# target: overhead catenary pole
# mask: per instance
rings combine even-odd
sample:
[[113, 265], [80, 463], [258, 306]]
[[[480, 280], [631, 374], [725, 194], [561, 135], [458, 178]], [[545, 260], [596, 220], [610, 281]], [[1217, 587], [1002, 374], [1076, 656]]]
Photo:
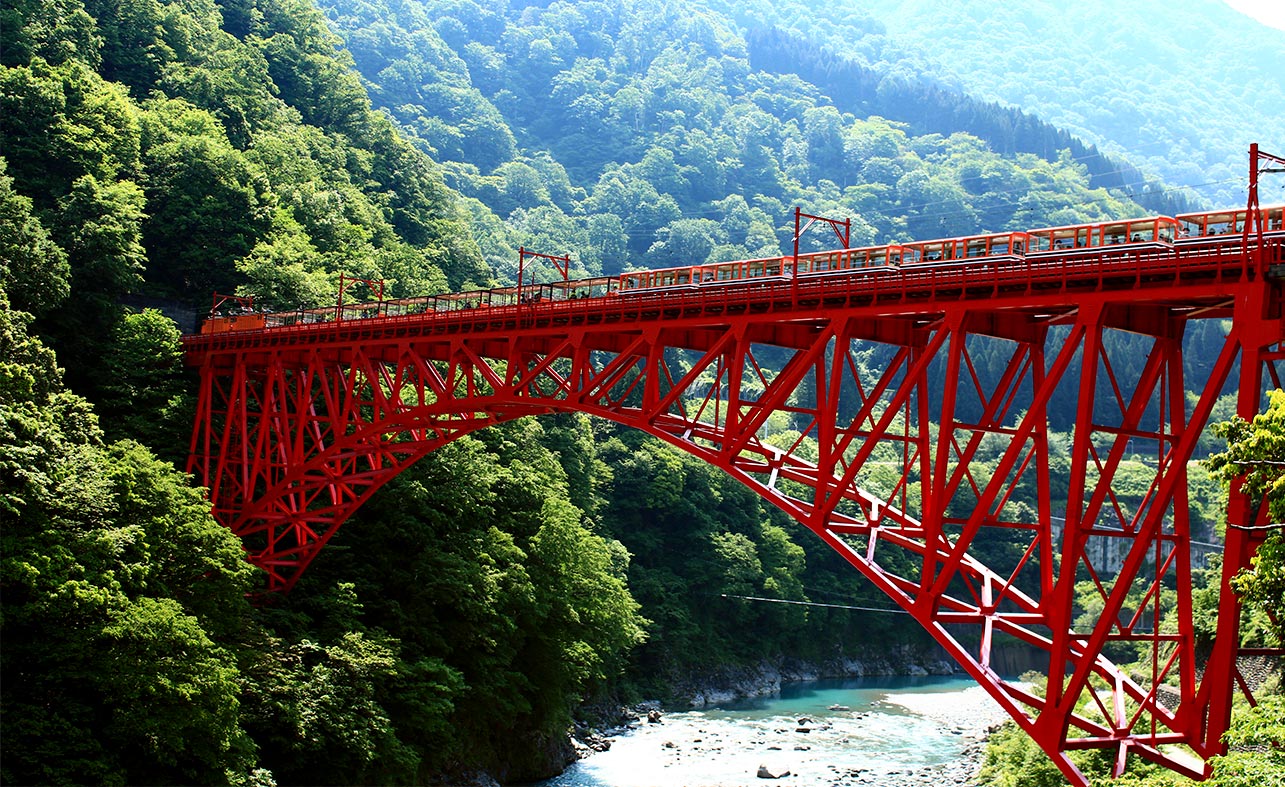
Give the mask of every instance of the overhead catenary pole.
[[[815, 223], [819, 221], [828, 223], [839, 241], [842, 249], [846, 250], [850, 248], [850, 219], [846, 218], [841, 221], [834, 219], [802, 213], [801, 208], [797, 205], [794, 212], [793, 256], [792, 296], [797, 299], [800, 249], [800, 239], [802, 234]], [[805, 218], [809, 220], [805, 226], [800, 222]]]
[[519, 261], [517, 285], [519, 305], [522, 301], [522, 290], [525, 267], [527, 258], [543, 259], [552, 263], [556, 269], [561, 275], [564, 282], [569, 281], [569, 276], [571, 259], [569, 254], [558, 256], [530, 251], [520, 246], [519, 251]]
[[379, 310], [382, 314], [385, 282], [381, 279], [380, 280], [351, 277], [341, 271], [336, 308], [336, 321], [343, 320], [343, 307], [346, 288], [354, 284], [366, 284], [369, 289], [376, 293]]

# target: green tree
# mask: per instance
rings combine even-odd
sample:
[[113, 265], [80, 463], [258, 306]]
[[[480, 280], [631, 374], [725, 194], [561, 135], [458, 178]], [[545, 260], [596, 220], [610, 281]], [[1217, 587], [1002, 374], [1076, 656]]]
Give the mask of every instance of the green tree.
[[675, 267], [686, 265], [703, 264], [711, 259], [711, 254], [715, 247], [726, 239], [718, 223], [708, 219], [678, 219], [659, 229], [656, 234], [657, 240], [648, 251], [648, 259], [655, 262], [658, 267]]
[[0, 7], [0, 30], [5, 31], [5, 44], [0, 50], [0, 66], [27, 66], [37, 58], [54, 65], [59, 65], [71, 59], [77, 59], [91, 65], [97, 65], [102, 41], [96, 30], [95, 20], [86, 12], [81, 0], [9, 0]]
[[249, 282], [238, 289], [242, 294], [251, 295], [266, 308], [281, 310], [318, 307], [332, 301], [334, 297], [335, 285], [329, 273], [323, 266], [323, 259], [298, 223], [284, 211], [277, 211], [274, 230], [258, 242], [248, 255], [237, 261], [236, 268]]
[[[516, 779], [549, 775], [548, 751], [558, 749], [579, 698], [614, 679], [644, 625], [625, 583], [623, 551], [592, 530], [582, 511], [569, 503], [567, 467], [581, 465], [584, 439], [561, 429], [558, 454], [540, 445], [547, 435], [540, 422], [528, 419], [460, 439], [434, 452], [393, 479], [336, 537], [338, 549], [323, 556], [303, 579], [294, 596], [318, 597], [340, 582], [350, 582], [361, 611], [354, 615], [359, 630], [383, 631], [401, 641], [394, 673], [376, 681], [375, 696], [398, 740], [414, 752], [421, 774], [487, 767]], [[334, 777], [310, 762], [315, 755], [272, 719], [286, 718], [274, 712], [256, 717], [284, 752], [273, 765], [274, 773], [336, 780], [360, 778], [349, 766], [329, 761]], [[405, 751], [387, 745], [361, 773], [393, 773]], [[593, 468], [580, 467], [577, 478], [592, 478]], [[316, 603], [301, 602], [317, 621]], [[405, 773], [388, 781], [409, 781]]]
[[1269, 520], [1278, 525], [1260, 546], [1250, 568], [1242, 571], [1233, 581], [1233, 587], [1247, 605], [1267, 613], [1278, 642], [1285, 642], [1285, 536], [1278, 524], [1285, 521], [1285, 391], [1270, 391], [1267, 409], [1249, 422], [1238, 418], [1215, 427], [1215, 432], [1228, 441], [1227, 451], [1210, 457], [1208, 464], [1227, 484], [1241, 479], [1243, 493], [1266, 507]]
[[1255, 707], [1242, 709], [1233, 714], [1232, 722], [1224, 738], [1230, 750], [1227, 755], [1213, 758], [1213, 777], [1209, 782], [1219, 787], [1259, 787], [1277, 782], [1285, 771], [1285, 696], [1278, 695], [1263, 697]]
[[175, 53], [165, 41], [165, 14], [158, 0], [85, 0], [85, 10], [98, 22], [98, 30], [102, 37], [100, 74], [109, 81], [127, 85], [136, 97], [142, 97], [159, 78], [166, 63], [174, 58]]
[[237, 661], [228, 646], [250, 611], [245, 599], [253, 574], [235, 537], [212, 520], [205, 500], [181, 475], [133, 442], [104, 445], [88, 403], [62, 390], [52, 355], [25, 334], [22, 314], [10, 311], [0, 295], [0, 452], [0, 589], [5, 599], [0, 657], [0, 724], [6, 747], [0, 774], [9, 783], [95, 783], [108, 784], [219, 783], [244, 780], [254, 762], [254, 746], [239, 726]]
[[137, 114], [123, 88], [105, 81], [85, 64], [73, 61], [53, 66], [38, 58], [27, 66], [0, 69], [0, 139], [4, 140], [4, 153], [17, 191], [32, 199], [38, 214], [48, 210], [69, 193], [74, 183], [87, 174], [103, 184], [134, 176], [139, 170], [139, 132]]
[[172, 293], [233, 292], [238, 281], [234, 263], [249, 254], [270, 226], [273, 204], [266, 179], [227, 141], [215, 117], [180, 100], [156, 104], [144, 118], [146, 145], [142, 155], [148, 172], [146, 191], [149, 214], [144, 228], [147, 253], [158, 262], [149, 273], [149, 279]]
[[54, 237], [67, 254], [71, 276], [70, 294], [60, 309], [45, 314], [39, 325], [59, 350], [61, 359], [68, 367], [68, 382], [74, 388], [92, 395], [102, 381], [100, 343], [113, 331], [121, 313], [118, 299], [140, 286], [146, 257], [142, 242], [145, 200], [142, 190], [132, 181], [102, 182], [90, 174], [77, 179], [69, 193], [58, 202]]
[[150, 309], [126, 315], [117, 326], [105, 351], [102, 366], [104, 376], [98, 410], [108, 437], [137, 439], [178, 464], [184, 456], [194, 410], [185, 389], [188, 382], [183, 374], [181, 350], [179, 346], [180, 332], [176, 324], [156, 310]]
[[66, 253], [52, 239], [32, 210], [32, 201], [14, 192], [12, 179], [6, 175], [6, 161], [0, 157], [0, 288], [8, 292], [12, 307], [18, 310], [36, 314], [55, 308], [66, 298], [70, 288], [70, 270]]

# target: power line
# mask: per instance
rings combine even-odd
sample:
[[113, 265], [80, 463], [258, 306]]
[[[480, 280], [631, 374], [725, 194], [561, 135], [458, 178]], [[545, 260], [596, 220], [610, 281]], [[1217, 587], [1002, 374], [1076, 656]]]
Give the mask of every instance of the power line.
[[773, 603], [829, 608], [873, 612], [905, 614], [911, 614], [905, 610], [897, 609], [888, 609], [849, 605], [844, 605], [774, 598], [748, 596], [724, 593], [719, 595], [724, 598]]

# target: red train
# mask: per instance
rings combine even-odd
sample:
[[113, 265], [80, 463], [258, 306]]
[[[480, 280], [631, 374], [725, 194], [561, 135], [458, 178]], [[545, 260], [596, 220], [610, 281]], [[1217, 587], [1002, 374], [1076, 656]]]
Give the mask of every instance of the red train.
[[[259, 315], [213, 316], [202, 325], [202, 334], [332, 320], [504, 306], [597, 297], [624, 296], [713, 288], [748, 282], [765, 284], [807, 278], [877, 274], [881, 271], [982, 260], [1001, 261], [1074, 255], [1107, 250], [1162, 249], [1185, 245], [1240, 240], [1248, 214], [1246, 208], [1220, 210], [986, 234], [802, 254], [798, 258], [783, 256], [629, 272], [612, 277], [511, 287], [356, 304]], [[1285, 237], [1285, 205], [1262, 207], [1259, 212], [1264, 237]]]

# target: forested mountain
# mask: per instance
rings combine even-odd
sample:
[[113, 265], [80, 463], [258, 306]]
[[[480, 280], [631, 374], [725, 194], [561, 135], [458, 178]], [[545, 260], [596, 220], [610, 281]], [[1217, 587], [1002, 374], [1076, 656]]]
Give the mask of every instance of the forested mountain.
[[[289, 600], [253, 608], [246, 600], [259, 581], [191, 481], [131, 437], [145, 440], [163, 456], [181, 458], [191, 417], [188, 380], [179, 369], [176, 326], [153, 310], [128, 315], [119, 303], [125, 294], [207, 305], [211, 290], [244, 288], [279, 304], [329, 301], [337, 271], [387, 279], [398, 292], [420, 292], [488, 282], [490, 276], [433, 162], [369, 106], [363, 88], [317, 11], [306, 2], [6, 2], [0, 12], [0, 430], [0, 591], [4, 605], [0, 653], [1, 781], [8, 784], [296, 784], [411, 783], [453, 768], [486, 768], [515, 777], [551, 768], [577, 699], [613, 677], [644, 623], [624, 583], [624, 556], [594, 533], [572, 502], [558, 457], [531, 428], [497, 432], [493, 446], [471, 441], [416, 469], [462, 474], [438, 510], [461, 512], [441, 529], [422, 530], [411, 548], [448, 564], [419, 598], [448, 599], [449, 620], [401, 621], [361, 610], [396, 594], [331, 576]], [[380, 543], [376, 556], [400, 554], [393, 543]], [[506, 455], [521, 456], [514, 473], [505, 473]]]
[[[191, 381], [180, 367], [177, 326], [157, 312], [126, 309], [126, 301], [206, 309], [212, 291], [240, 292], [276, 308], [333, 303], [338, 272], [387, 282], [393, 296], [512, 282], [518, 246], [572, 255], [579, 273], [781, 253], [790, 243], [792, 207], [853, 220], [853, 243], [1079, 221], [1182, 204], [1159, 180], [1149, 184], [1041, 117], [973, 99], [918, 78], [919, 61], [905, 58], [871, 15], [831, 4], [824, 19], [800, 3], [633, 0], [525, 5], [454, 0], [341, 0], [316, 8], [307, 0], [0, 0], [0, 594], [4, 601], [0, 654], [4, 783], [229, 784], [413, 783], [489, 773], [504, 781], [540, 777], [564, 761], [567, 725], [583, 705], [667, 695], [700, 676], [791, 659], [931, 659], [924, 635], [904, 616], [838, 608], [887, 606], [832, 552], [730, 478], [657, 442], [576, 416], [529, 419], [461, 439], [405, 471], [348, 523], [289, 598], [252, 606], [245, 597], [259, 581], [180, 466], [191, 421]], [[1219, 525], [1216, 482], [1193, 470], [1196, 521], [1210, 533]], [[832, 607], [742, 603], [735, 595], [832, 602]]]
[[[853, 245], [1073, 222], [1146, 210], [1111, 194], [1103, 186], [1122, 184], [1119, 164], [1101, 162], [1094, 151], [1030, 117], [921, 85], [901, 70], [861, 71], [854, 52], [880, 36], [876, 25], [859, 16], [844, 22], [850, 44], [800, 55], [817, 30], [787, 33], [778, 25], [807, 9], [787, 3], [676, 3], [642, 0], [525, 6], [440, 1], [326, 0], [322, 4], [353, 56], [376, 105], [386, 110], [444, 167], [449, 183], [473, 201], [473, 230], [491, 268], [512, 280], [517, 245], [573, 255], [585, 273], [613, 273], [628, 265], [652, 267], [777, 253], [790, 242], [789, 211], [797, 204], [813, 214], [854, 217]], [[1136, 196], [1172, 211], [1182, 200], [1134, 181]], [[950, 117], [971, 121], [970, 135], [950, 127]], [[1094, 177], [1076, 157], [1091, 159], [1102, 173]], [[832, 240], [818, 234], [803, 241], [822, 248]]]
[[396, 291], [415, 292], [487, 280], [488, 274], [434, 165], [400, 136], [384, 116], [372, 111], [362, 88], [323, 22], [307, 2], [219, 5], [210, 0], [187, 3], [70, 1], [64, 3], [6, 2], [0, 90], [0, 133], [9, 174], [65, 256], [65, 266], [42, 287], [38, 329], [54, 339], [73, 385], [89, 393], [99, 378], [97, 342], [112, 330], [116, 299], [129, 292], [207, 303], [211, 292], [251, 288], [280, 303], [320, 303], [333, 298], [332, 273], [388, 279]]
[[[1120, 3], [1103, 0], [1069, 3], [1041, 0], [996, 3], [989, 0], [840, 0], [859, 8], [882, 25], [887, 43], [913, 55], [916, 70], [975, 97], [1016, 106], [1163, 177], [1170, 185], [1190, 187], [1217, 206], [1237, 204], [1243, 199], [1247, 146], [1255, 141], [1274, 153], [1285, 149], [1285, 32], [1257, 23], [1218, 0], [1186, 0], [1178, 5], [1160, 0]], [[1263, 200], [1285, 202], [1285, 190], [1277, 190]]]

